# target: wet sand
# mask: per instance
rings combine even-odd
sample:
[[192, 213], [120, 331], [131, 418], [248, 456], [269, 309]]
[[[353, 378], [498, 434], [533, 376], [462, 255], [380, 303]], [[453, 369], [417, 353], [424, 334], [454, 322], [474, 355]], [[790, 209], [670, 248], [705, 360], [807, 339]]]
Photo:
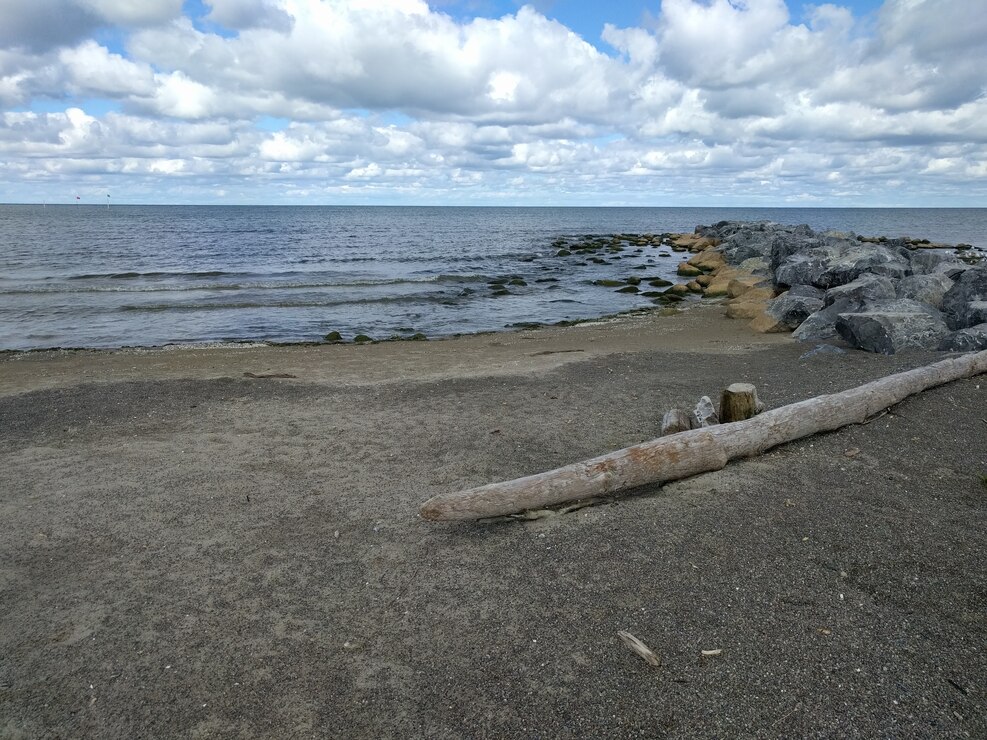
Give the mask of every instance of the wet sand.
[[[566, 514], [525, 522], [430, 524], [416, 519], [417, 505], [437, 493], [537, 472], [655, 437], [662, 413], [739, 380], [753, 382], [770, 408], [937, 360], [932, 354], [803, 356], [810, 348], [778, 335], [756, 335], [707, 306], [672, 317], [636, 316], [599, 324], [430, 342], [374, 345], [7, 354], [0, 362], [0, 737], [875, 737], [983, 737], [987, 732], [987, 514], [987, 375], [917, 395], [870, 422], [793, 443], [725, 469]], [[617, 640], [617, 630], [631, 631], [662, 656], [662, 668], [650, 667]]]

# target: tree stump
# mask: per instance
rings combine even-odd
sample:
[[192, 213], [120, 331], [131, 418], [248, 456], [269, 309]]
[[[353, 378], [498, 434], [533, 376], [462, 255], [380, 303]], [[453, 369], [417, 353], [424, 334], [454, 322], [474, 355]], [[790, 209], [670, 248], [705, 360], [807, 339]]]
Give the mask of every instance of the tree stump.
[[734, 383], [722, 391], [720, 404], [719, 417], [721, 423], [728, 423], [745, 420], [751, 418], [760, 412], [763, 408], [759, 401], [755, 386], [748, 383]]
[[664, 415], [661, 425], [661, 435], [664, 436], [693, 429], [696, 425], [695, 417], [690, 413], [682, 409], [673, 408]]

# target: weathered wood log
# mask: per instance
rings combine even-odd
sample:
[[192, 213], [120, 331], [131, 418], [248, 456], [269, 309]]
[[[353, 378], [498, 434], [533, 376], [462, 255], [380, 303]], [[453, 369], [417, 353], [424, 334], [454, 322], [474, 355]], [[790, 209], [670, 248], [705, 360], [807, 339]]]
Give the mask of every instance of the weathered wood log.
[[694, 415], [682, 409], [674, 408], [668, 411], [663, 417], [661, 424], [661, 436], [664, 436], [690, 430], [697, 426]]
[[499, 516], [657, 483], [661, 483], [723, 468], [729, 460], [756, 455], [783, 443], [860, 422], [918, 392], [959, 379], [987, 372], [987, 350], [960, 356], [887, 377], [838, 393], [820, 396], [768, 411], [744, 421], [687, 431], [650, 441], [592, 459], [523, 478], [435, 496], [421, 506], [420, 515], [426, 520], [467, 520]]
[[748, 383], [733, 383], [722, 391], [719, 412], [720, 424], [746, 420], [760, 413], [759, 402], [755, 386]]

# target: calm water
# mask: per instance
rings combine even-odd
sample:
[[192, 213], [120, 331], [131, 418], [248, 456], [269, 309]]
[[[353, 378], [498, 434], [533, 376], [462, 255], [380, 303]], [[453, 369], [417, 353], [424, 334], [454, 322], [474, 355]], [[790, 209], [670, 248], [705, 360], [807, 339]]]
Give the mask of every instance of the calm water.
[[[600, 316], [651, 304], [647, 299], [591, 284], [594, 279], [634, 276], [671, 276], [679, 257], [660, 257], [658, 249], [628, 250], [609, 265], [578, 264], [578, 259], [557, 257], [551, 242], [560, 236], [686, 231], [724, 219], [763, 219], [870, 235], [909, 236], [987, 247], [987, 209], [424, 208], [390, 207], [47, 206], [0, 206], [0, 349], [139, 346], [244, 340], [313, 341], [336, 329], [347, 339], [360, 332], [378, 338], [421, 332], [433, 336], [501, 329], [520, 322], [551, 322]], [[488, 279], [519, 275], [528, 285], [511, 287], [512, 295], [493, 297]]]

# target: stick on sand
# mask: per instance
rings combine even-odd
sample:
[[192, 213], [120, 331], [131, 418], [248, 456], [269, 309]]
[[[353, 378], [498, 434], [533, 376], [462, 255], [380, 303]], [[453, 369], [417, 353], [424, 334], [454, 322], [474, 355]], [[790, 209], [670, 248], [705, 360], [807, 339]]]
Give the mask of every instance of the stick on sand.
[[500, 516], [673, 480], [723, 468], [729, 460], [757, 455], [780, 444], [863, 421], [909, 396], [939, 385], [987, 372], [987, 350], [960, 356], [883, 378], [843, 392], [820, 396], [769, 411], [746, 420], [677, 433], [554, 470], [518, 479], [432, 497], [421, 506], [420, 515], [427, 520], [469, 520]]

